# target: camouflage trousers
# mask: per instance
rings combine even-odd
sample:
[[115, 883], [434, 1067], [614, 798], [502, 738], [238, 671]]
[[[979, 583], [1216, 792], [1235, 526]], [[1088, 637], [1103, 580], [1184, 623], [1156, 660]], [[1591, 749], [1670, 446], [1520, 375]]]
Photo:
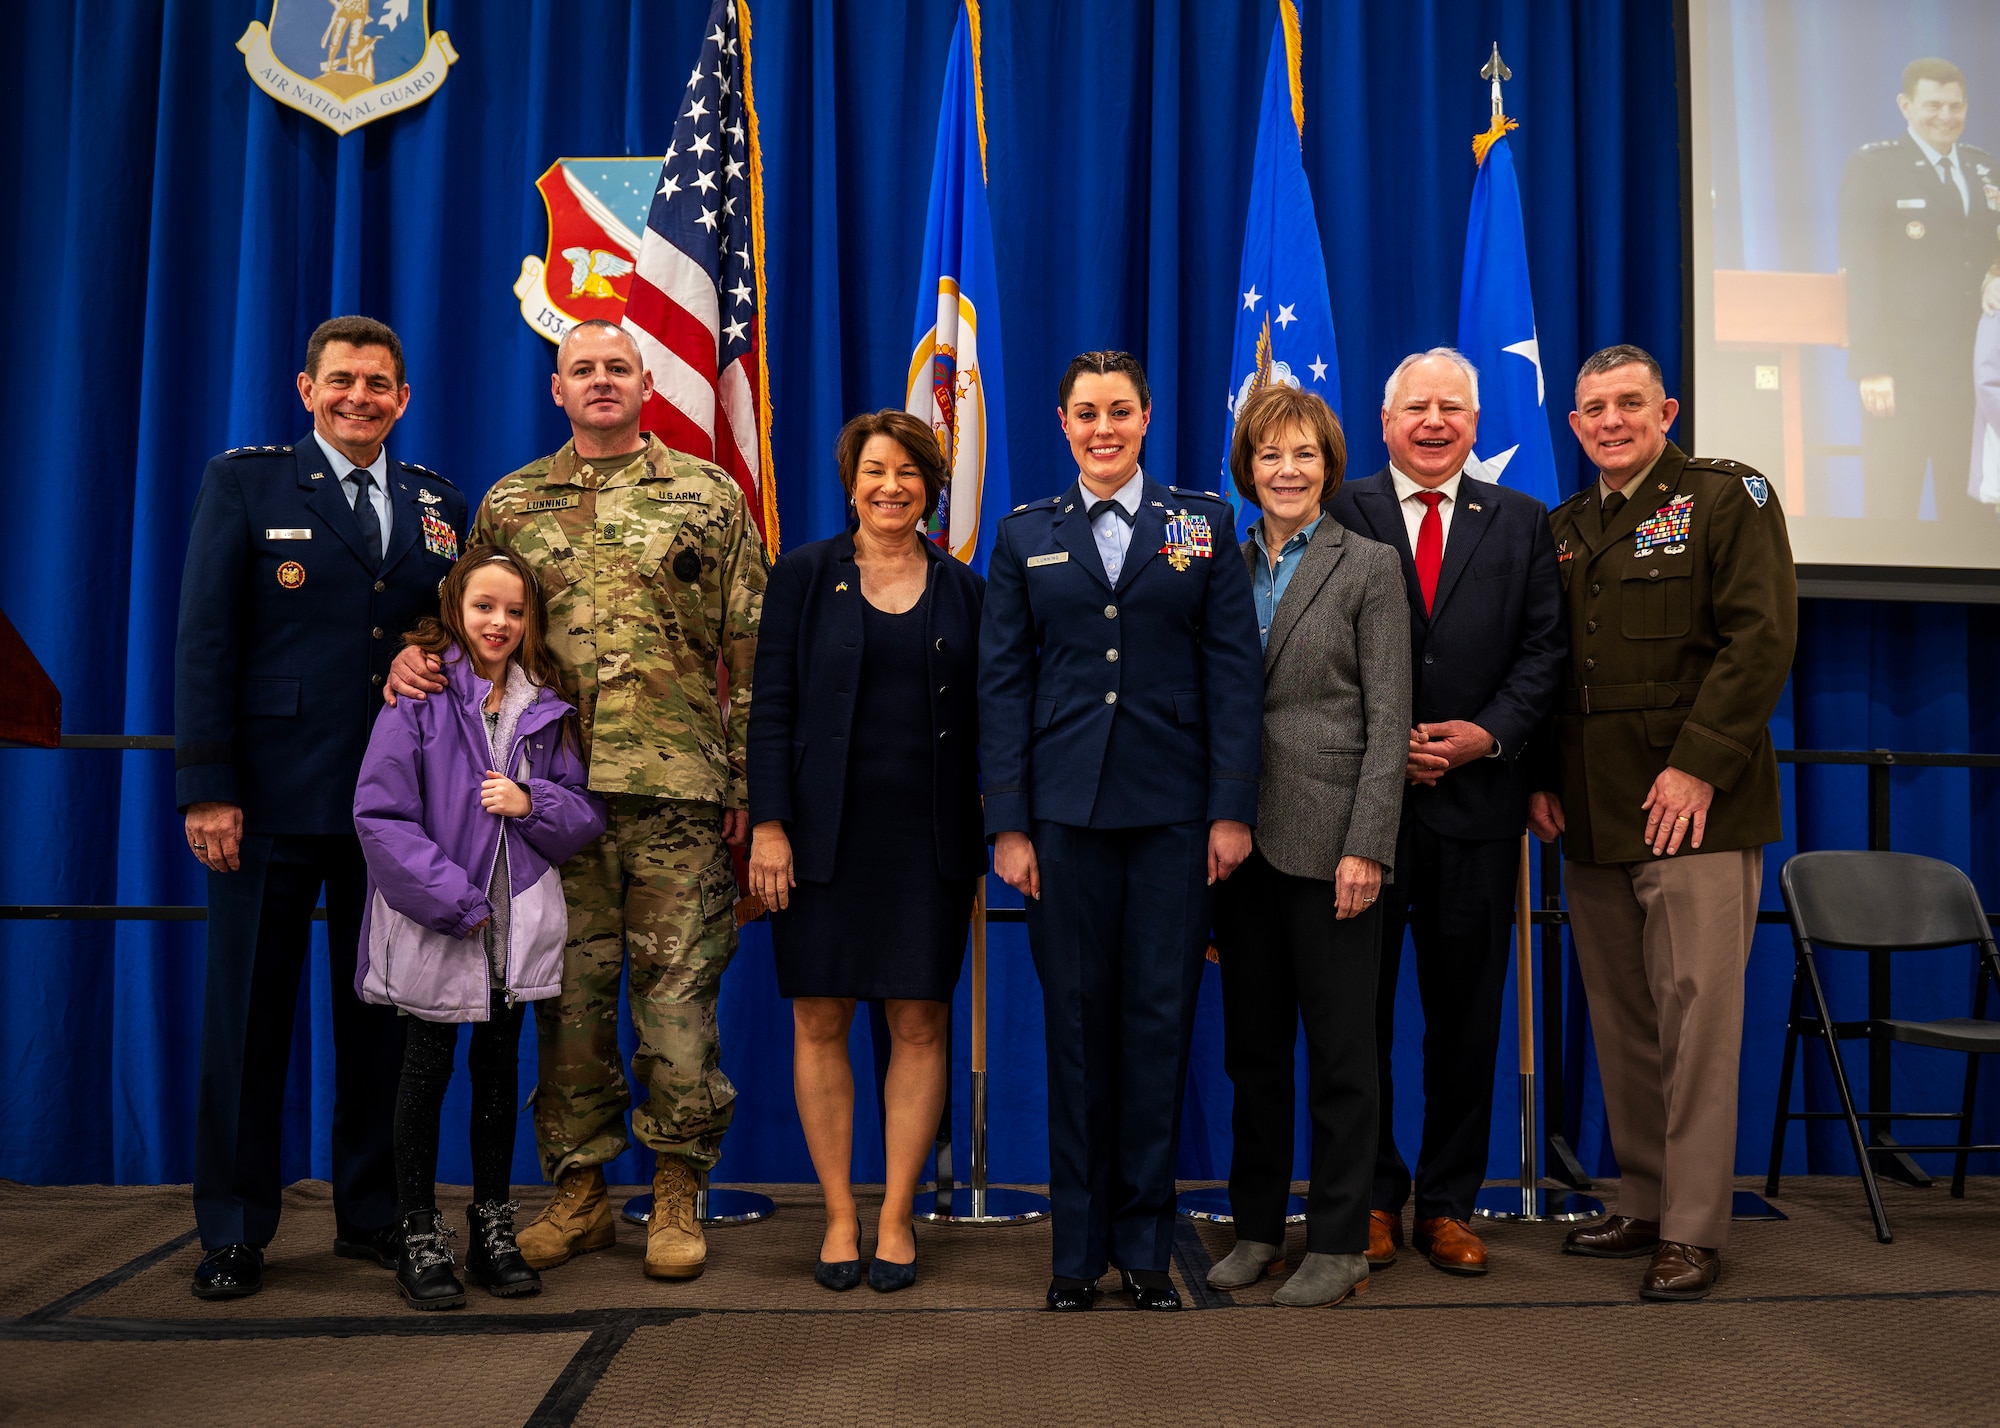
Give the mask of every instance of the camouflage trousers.
[[632, 1081], [644, 1086], [646, 1098], [633, 1112], [633, 1131], [644, 1146], [684, 1156], [702, 1170], [713, 1166], [732, 1115], [735, 1089], [720, 1069], [717, 1014], [719, 981], [737, 945], [734, 870], [722, 836], [722, 809], [718, 804], [611, 794], [606, 833], [560, 869], [570, 920], [561, 994], [536, 1003], [540, 1067], [534, 1120], [544, 1171], [551, 1179], [570, 1167], [605, 1163], [628, 1145], [622, 1116], [633, 1103], [617, 1040], [620, 976], [629, 956], [629, 999], [638, 1045], [632, 1061]]

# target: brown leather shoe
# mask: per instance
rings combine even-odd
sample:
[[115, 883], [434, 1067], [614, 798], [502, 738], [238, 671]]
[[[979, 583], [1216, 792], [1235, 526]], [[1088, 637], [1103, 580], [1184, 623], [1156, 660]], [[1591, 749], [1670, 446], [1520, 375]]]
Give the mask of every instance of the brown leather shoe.
[[1606, 1258], [1630, 1258], [1653, 1253], [1660, 1245], [1658, 1223], [1613, 1214], [1608, 1219], [1570, 1231], [1565, 1237], [1562, 1248], [1565, 1253]]
[[1642, 1298], [1653, 1300], [1690, 1301], [1705, 1298], [1719, 1277], [1720, 1259], [1718, 1250], [1663, 1240], [1655, 1253], [1639, 1291]]
[[572, 1167], [558, 1175], [556, 1194], [535, 1219], [516, 1233], [516, 1245], [526, 1263], [539, 1272], [567, 1262], [573, 1255], [608, 1247], [615, 1243], [616, 1231], [601, 1165]]
[[1383, 1268], [1393, 1263], [1403, 1242], [1401, 1212], [1371, 1210], [1369, 1216], [1369, 1232], [1366, 1260], [1371, 1268]]
[[1443, 1217], [1416, 1220], [1411, 1245], [1435, 1266], [1449, 1273], [1465, 1275], [1482, 1275], [1488, 1272], [1487, 1252], [1483, 1242], [1464, 1221]]

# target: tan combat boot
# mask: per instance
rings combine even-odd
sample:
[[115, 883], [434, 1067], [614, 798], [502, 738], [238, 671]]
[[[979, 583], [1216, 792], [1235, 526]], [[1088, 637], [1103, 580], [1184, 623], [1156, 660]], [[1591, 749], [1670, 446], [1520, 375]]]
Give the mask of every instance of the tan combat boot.
[[601, 1165], [572, 1167], [558, 1175], [556, 1195], [534, 1220], [517, 1232], [516, 1243], [526, 1264], [539, 1272], [567, 1262], [573, 1255], [609, 1247], [615, 1242], [615, 1224]]
[[679, 1155], [660, 1152], [654, 1184], [653, 1210], [648, 1222], [648, 1236], [644, 1267], [649, 1278], [690, 1279], [700, 1275], [705, 1265], [706, 1245], [704, 1234], [695, 1212], [695, 1199], [698, 1186], [697, 1174], [688, 1161]]

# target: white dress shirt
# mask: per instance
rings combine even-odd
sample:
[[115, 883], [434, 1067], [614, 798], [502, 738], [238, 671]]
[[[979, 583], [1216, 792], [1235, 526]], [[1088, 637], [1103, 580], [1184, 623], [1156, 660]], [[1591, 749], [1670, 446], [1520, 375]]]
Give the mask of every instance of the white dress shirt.
[[1427, 508], [1426, 503], [1417, 499], [1418, 494], [1431, 488], [1440, 491], [1446, 497], [1438, 506], [1441, 528], [1441, 548], [1448, 542], [1460, 484], [1464, 473], [1455, 474], [1441, 486], [1434, 488], [1423, 487], [1391, 465], [1390, 473], [1405, 526], [1410, 550], [1414, 554], [1417, 548], [1420, 527]]
[[[1106, 510], [1091, 522], [1093, 537], [1108, 579], [1115, 587], [1128, 552], [1134, 529], [1134, 522], [1129, 522]], [[1136, 470], [1110, 499], [1136, 518], [1143, 489], [1142, 472]], [[1101, 499], [1079, 480], [1079, 498], [1087, 508]]]
[[1948, 155], [1942, 155], [1910, 127], [1909, 136], [1917, 146], [1935, 175], [1938, 162], [1942, 158], [1961, 199], [1961, 213], [1969, 212], [1970, 199], [1966, 180], [1959, 162], [1959, 150], [1956, 143]]
[[[385, 555], [388, 548], [392, 519], [393, 504], [386, 489], [386, 443], [378, 452], [375, 461], [366, 469], [374, 480], [370, 490], [371, 502], [377, 514]], [[349, 479], [351, 473], [357, 469], [354, 463], [316, 432], [314, 437], [327, 457], [342, 491], [352, 509], [355, 505], [360, 489], [359, 484]]]

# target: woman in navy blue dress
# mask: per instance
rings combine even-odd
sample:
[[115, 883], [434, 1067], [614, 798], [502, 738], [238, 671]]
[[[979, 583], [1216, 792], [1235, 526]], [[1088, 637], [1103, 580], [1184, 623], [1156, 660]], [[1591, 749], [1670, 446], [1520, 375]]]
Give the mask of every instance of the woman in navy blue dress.
[[914, 1281], [912, 1197], [943, 1108], [949, 1005], [961, 969], [976, 881], [987, 868], [978, 788], [975, 661], [983, 582], [923, 534], [947, 475], [935, 437], [917, 418], [893, 409], [855, 418], [841, 432], [835, 456], [857, 517], [847, 533], [789, 551], [773, 567], [765, 597], [749, 729], [752, 891], [770, 907], [780, 993], [794, 1000], [796, 1093], [802, 1126], [825, 1195], [827, 1223], [815, 1276], [828, 1289], [851, 1289], [861, 1278], [860, 1227], [850, 1182], [854, 1090], [846, 1043], [857, 999], [884, 1001], [893, 1045], [886, 1085], [886, 1189], [868, 1281], [877, 1290], [901, 1289]]

